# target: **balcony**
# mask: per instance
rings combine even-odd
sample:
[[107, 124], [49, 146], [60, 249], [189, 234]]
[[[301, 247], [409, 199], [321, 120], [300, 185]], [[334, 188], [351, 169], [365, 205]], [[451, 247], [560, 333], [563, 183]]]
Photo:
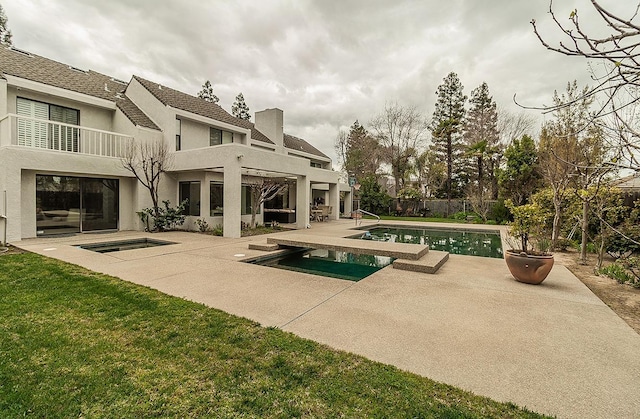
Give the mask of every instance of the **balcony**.
[[52, 121], [9, 114], [0, 120], [0, 145], [14, 145], [25, 147], [57, 151], [118, 158], [123, 157], [133, 142], [133, 137], [123, 134], [94, 129]]

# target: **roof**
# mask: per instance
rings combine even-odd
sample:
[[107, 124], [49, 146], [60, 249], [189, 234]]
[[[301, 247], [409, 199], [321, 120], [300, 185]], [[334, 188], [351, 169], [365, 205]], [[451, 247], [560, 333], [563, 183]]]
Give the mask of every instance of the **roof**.
[[614, 186], [620, 189], [627, 190], [640, 190], [640, 173], [635, 173], [623, 178], [618, 179], [612, 182]]
[[[24, 51], [9, 47], [0, 47], [0, 76], [9, 75], [83, 94], [113, 102], [134, 125], [157, 130], [161, 130], [145, 113], [126, 96], [125, 91], [128, 83], [91, 70], [83, 70]], [[134, 75], [133, 77], [163, 104], [232, 125], [251, 130], [251, 138], [264, 143], [275, 144], [269, 138], [256, 128], [252, 122], [235, 117], [218, 105]], [[285, 148], [303, 152], [325, 158], [329, 158], [303, 139], [285, 133], [283, 140]]]
[[315, 155], [320, 157], [329, 158], [329, 157], [311, 145], [311, 144], [304, 140], [294, 136], [284, 133], [284, 146], [289, 149], [294, 150], [301, 151], [310, 154]]
[[235, 117], [216, 104], [197, 97], [145, 79], [134, 75], [133, 78], [139, 82], [144, 87], [157, 99], [162, 103], [171, 107], [226, 123], [243, 128], [251, 130], [251, 138], [258, 141], [273, 144], [263, 133], [256, 129], [254, 124], [248, 121]]
[[114, 102], [119, 109], [136, 125], [158, 130], [160, 129], [132, 102], [123, 95], [128, 83], [118, 80], [106, 75], [90, 70], [84, 70], [27, 52], [15, 48], [5, 47], [0, 47], [0, 75], [4, 78], [5, 74], [63, 89]]

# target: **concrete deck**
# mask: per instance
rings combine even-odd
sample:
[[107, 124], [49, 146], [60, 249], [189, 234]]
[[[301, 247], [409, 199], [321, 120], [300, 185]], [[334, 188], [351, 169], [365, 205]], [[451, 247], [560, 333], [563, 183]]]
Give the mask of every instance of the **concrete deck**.
[[[177, 232], [150, 235], [136, 232], [122, 232], [113, 234], [80, 235], [76, 237], [26, 240], [15, 244], [25, 249], [80, 265], [177, 296], [200, 302], [325, 344], [383, 362], [502, 401], [507, 401], [562, 418], [640, 418], [640, 399], [637, 394], [640, 378], [640, 336], [596, 297], [562, 265], [557, 264], [546, 281], [540, 286], [521, 284], [512, 279], [503, 260], [455, 255], [434, 275], [397, 270], [389, 266], [356, 283], [238, 262], [243, 259], [264, 255], [263, 251], [247, 249], [249, 243], [265, 243], [265, 236], [231, 239]], [[78, 249], [75, 244], [148, 236], [178, 242], [174, 245], [104, 254]], [[353, 233], [354, 221], [313, 223], [311, 229], [273, 235], [343, 237]]]

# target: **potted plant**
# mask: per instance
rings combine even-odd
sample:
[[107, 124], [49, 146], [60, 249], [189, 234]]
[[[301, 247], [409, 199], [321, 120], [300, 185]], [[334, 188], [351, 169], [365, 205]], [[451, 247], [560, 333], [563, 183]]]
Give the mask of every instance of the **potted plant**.
[[551, 241], [546, 238], [546, 224], [549, 214], [537, 204], [528, 204], [515, 207], [511, 201], [507, 200], [505, 204], [510, 210], [514, 218], [509, 229], [509, 236], [519, 240], [518, 244], [505, 252], [505, 261], [513, 277], [520, 282], [532, 284], [540, 284], [547, 276], [553, 267], [554, 261], [553, 255], [549, 253]]

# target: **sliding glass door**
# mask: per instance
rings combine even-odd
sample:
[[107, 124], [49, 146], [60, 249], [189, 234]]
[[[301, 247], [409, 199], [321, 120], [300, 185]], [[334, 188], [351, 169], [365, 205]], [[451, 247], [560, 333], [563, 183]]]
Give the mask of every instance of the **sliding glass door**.
[[36, 226], [38, 235], [60, 234], [112, 229], [118, 229], [119, 193], [119, 183], [117, 179], [83, 178], [64, 176], [36, 175]]

